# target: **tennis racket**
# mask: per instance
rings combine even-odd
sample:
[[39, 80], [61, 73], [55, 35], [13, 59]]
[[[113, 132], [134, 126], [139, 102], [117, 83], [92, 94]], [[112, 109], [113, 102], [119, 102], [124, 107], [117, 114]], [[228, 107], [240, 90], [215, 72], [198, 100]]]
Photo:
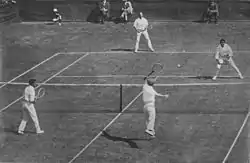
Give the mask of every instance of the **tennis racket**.
[[158, 74], [158, 73], [162, 72], [162, 71], [164, 67], [161, 63], [156, 63], [152, 65], [152, 69], [150, 73], [145, 77], [145, 79], [152, 75], [154, 73]]
[[39, 88], [38, 93], [37, 91], [36, 99], [40, 99], [40, 98], [44, 97], [45, 93], [45, 88]]
[[151, 24], [149, 25], [148, 25], [147, 29], [151, 30], [153, 27]]

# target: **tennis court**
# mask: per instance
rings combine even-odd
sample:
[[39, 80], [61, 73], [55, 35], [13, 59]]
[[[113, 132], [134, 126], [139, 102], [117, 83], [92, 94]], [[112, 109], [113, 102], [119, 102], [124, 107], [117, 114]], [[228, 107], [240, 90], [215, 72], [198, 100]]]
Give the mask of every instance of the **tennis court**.
[[[9, 83], [2, 83], [0, 93], [2, 98], [1, 105], [1, 111], [4, 128], [2, 139], [4, 143], [1, 153], [1, 161], [20, 162], [120, 162], [167, 162], [203, 162], [207, 163], [222, 162], [242, 125], [248, 111], [249, 87], [249, 73], [247, 67], [248, 54], [244, 52], [240, 53], [240, 57], [236, 57], [236, 63], [240, 63], [240, 68], [246, 77], [243, 81], [236, 78], [234, 72], [226, 69], [222, 73], [223, 77], [211, 82], [209, 76], [213, 75], [215, 65], [211, 53], [169, 53], [159, 52], [154, 54], [143, 52], [138, 54], [113, 52], [93, 52], [82, 53], [64, 53], [58, 54]], [[160, 76], [156, 90], [163, 93], [167, 92], [171, 93], [169, 100], [157, 99], [157, 110], [158, 114], [156, 126], [157, 138], [153, 140], [149, 139], [144, 133], [144, 116], [141, 111], [143, 106], [140, 95], [143, 75], [148, 74], [154, 62], [160, 62], [165, 65], [164, 70]], [[27, 126], [27, 136], [18, 136], [14, 133], [20, 118], [20, 102], [15, 102], [21, 95], [26, 82], [31, 77], [36, 77], [46, 90], [46, 96], [38, 102], [36, 107], [39, 115], [42, 127], [45, 131], [44, 135], [38, 136], [33, 133], [34, 129], [32, 125]], [[228, 160], [230, 163], [239, 162], [239, 158], [245, 161], [247, 157], [248, 128], [244, 127], [239, 139], [230, 153]], [[107, 131], [103, 134], [100, 134], [104, 127]], [[175, 66], [181, 64], [180, 69]], [[119, 114], [121, 108], [125, 110]]]

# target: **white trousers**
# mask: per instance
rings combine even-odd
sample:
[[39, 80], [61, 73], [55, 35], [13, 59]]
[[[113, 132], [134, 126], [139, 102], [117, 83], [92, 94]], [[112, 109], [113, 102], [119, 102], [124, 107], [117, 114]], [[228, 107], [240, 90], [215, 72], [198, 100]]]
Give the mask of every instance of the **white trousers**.
[[223, 63], [221, 64], [217, 64], [217, 69], [216, 76], [218, 76], [222, 65], [228, 65], [232, 66], [234, 70], [238, 73], [238, 75], [242, 76], [242, 74], [239, 69], [236, 65], [232, 57], [231, 57], [227, 60], [223, 60]]
[[138, 51], [139, 47], [140, 39], [142, 34], [144, 36], [147, 42], [148, 46], [150, 49], [151, 50], [153, 50], [152, 44], [150, 39], [149, 36], [148, 31], [146, 30], [142, 32], [137, 32], [137, 36], [136, 40], [135, 51]]
[[150, 104], [148, 104], [144, 106], [144, 110], [146, 125], [146, 130], [149, 130], [155, 133], [155, 129], [154, 128], [155, 126], [156, 112], [155, 106]]
[[19, 130], [18, 128], [19, 131], [24, 131], [27, 123], [29, 119], [29, 117], [31, 118], [35, 126], [37, 132], [41, 130], [38, 119], [37, 114], [35, 109], [34, 104], [26, 103], [28, 102], [23, 102], [22, 105], [23, 105], [22, 112], [22, 120], [19, 126]]

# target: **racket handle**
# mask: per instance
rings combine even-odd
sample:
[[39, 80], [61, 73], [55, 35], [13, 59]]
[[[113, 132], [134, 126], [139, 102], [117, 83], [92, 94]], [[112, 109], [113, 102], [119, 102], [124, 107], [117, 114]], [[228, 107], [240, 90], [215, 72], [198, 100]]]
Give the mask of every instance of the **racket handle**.
[[154, 73], [154, 71], [152, 71], [146, 76], [148, 77]]

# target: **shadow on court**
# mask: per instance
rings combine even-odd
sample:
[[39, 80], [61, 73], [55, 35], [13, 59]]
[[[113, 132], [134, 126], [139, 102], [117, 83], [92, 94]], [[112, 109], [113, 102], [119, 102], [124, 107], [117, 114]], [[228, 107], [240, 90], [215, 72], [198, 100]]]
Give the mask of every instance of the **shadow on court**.
[[109, 134], [105, 131], [104, 130], [102, 136], [110, 140], [114, 141], [118, 141], [127, 143], [131, 148], [135, 148], [139, 149], [140, 148], [135, 141], [146, 141], [150, 139], [140, 138], [142, 139], [138, 138], [128, 138], [113, 136]]

